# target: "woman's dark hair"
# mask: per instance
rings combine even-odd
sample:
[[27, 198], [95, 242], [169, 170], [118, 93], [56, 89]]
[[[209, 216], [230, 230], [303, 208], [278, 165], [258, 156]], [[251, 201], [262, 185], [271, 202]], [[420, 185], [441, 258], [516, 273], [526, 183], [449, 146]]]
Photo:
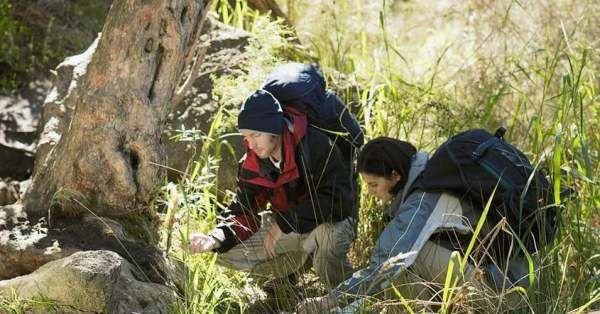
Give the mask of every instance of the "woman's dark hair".
[[370, 141], [364, 145], [358, 156], [357, 169], [359, 173], [366, 173], [387, 178], [390, 178], [394, 169], [401, 177], [400, 181], [389, 191], [393, 195], [397, 194], [406, 183], [413, 155], [416, 153], [416, 148], [411, 144], [407, 142], [387, 137], [379, 137]]

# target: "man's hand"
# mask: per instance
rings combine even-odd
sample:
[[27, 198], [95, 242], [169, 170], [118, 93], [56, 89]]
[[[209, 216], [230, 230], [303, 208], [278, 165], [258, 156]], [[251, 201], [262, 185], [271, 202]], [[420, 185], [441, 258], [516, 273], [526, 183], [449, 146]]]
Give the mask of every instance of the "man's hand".
[[303, 301], [298, 305], [296, 310], [298, 314], [307, 314], [328, 313], [332, 309], [338, 306], [332, 295], [328, 295], [320, 297], [309, 298]]
[[213, 238], [207, 235], [201, 233], [197, 233], [191, 235], [189, 239], [189, 249], [191, 253], [202, 253], [211, 251], [211, 250], [219, 247], [220, 243]]
[[264, 245], [266, 252], [269, 257], [273, 258], [278, 255], [277, 254], [275, 250], [275, 247], [277, 242], [282, 235], [283, 233], [277, 224], [278, 223], [273, 223], [272, 226], [267, 233], [264, 240]]

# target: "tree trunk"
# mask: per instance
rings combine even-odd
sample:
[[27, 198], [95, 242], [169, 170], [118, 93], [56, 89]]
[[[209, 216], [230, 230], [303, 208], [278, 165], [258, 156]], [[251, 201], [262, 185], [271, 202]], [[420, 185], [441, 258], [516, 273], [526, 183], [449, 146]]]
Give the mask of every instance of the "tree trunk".
[[75, 110], [67, 130], [53, 147], [47, 153], [38, 155], [31, 185], [24, 198], [25, 208], [30, 220], [48, 215], [52, 219], [58, 214], [77, 215], [88, 210], [99, 216], [120, 217], [143, 208], [152, 200], [164, 177], [164, 172], [160, 165], [165, 164], [165, 155], [161, 139], [163, 125], [171, 108], [172, 100], [177, 96], [182, 74], [195, 60], [199, 63], [197, 40], [211, 0], [162, 0], [148, 1], [122, 0], [113, 2], [96, 47], [90, 47], [88, 53], [93, 55], [88, 65], [79, 63], [79, 80], [69, 86], [64, 106]]

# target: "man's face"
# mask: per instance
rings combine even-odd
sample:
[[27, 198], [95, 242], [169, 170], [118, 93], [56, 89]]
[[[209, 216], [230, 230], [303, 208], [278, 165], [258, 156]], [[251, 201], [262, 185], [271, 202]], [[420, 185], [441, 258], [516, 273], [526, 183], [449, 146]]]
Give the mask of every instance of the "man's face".
[[280, 137], [272, 134], [251, 130], [246, 130], [244, 129], [240, 131], [246, 142], [248, 143], [248, 147], [256, 153], [259, 158], [265, 159], [272, 155], [279, 149], [280, 143]]

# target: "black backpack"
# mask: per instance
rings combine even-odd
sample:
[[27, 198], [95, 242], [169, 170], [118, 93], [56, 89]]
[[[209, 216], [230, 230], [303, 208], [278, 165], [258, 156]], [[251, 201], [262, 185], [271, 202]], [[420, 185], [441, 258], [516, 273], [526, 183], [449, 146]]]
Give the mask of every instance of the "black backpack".
[[[481, 129], [468, 130], [449, 139], [432, 155], [425, 169], [410, 190], [420, 189], [434, 191], [448, 191], [460, 197], [465, 196], [483, 209], [492, 195], [491, 206], [487, 218], [492, 225], [496, 225], [504, 216], [513, 232], [522, 242], [530, 253], [551, 242], [557, 231], [557, 218], [552, 187], [541, 171], [533, 168], [526, 156], [519, 150], [502, 139], [507, 129], [501, 127], [493, 135]], [[511, 238], [511, 234], [500, 232], [495, 240], [494, 252], [506, 257], [512, 241], [513, 252], [519, 251], [519, 244]]]
[[268, 77], [261, 88], [269, 92], [280, 102], [283, 107], [290, 106], [307, 115], [309, 124], [319, 129], [329, 136], [342, 153], [344, 159], [350, 162], [355, 159], [354, 155], [364, 142], [364, 135], [356, 118], [347, 108], [338, 96], [333, 92], [326, 89], [325, 80], [322, 73], [313, 65], [298, 63], [286, 63], [276, 68]]

